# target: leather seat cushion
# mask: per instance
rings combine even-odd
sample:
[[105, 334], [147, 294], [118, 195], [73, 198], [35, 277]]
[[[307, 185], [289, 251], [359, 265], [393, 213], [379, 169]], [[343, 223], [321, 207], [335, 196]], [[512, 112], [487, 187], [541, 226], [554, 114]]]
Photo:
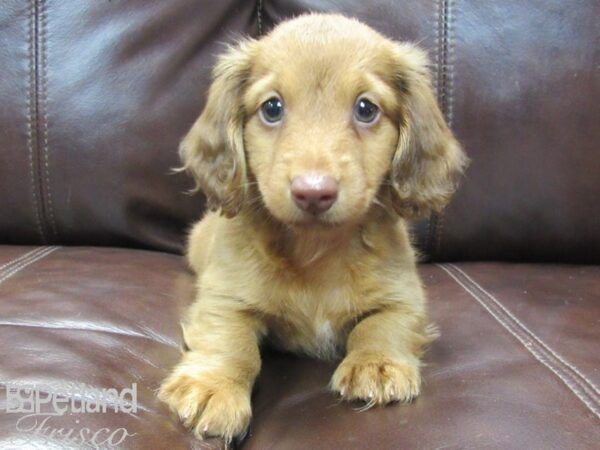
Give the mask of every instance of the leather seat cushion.
[[[387, 448], [596, 448], [600, 438], [600, 354], [597, 350], [600, 318], [600, 267], [482, 263], [423, 265], [420, 270], [429, 293], [431, 313], [443, 335], [431, 348], [424, 371], [423, 394], [413, 403], [357, 412], [359, 406], [340, 402], [326, 388], [335, 364], [264, 351], [264, 364], [253, 399], [254, 415], [251, 431], [242, 446], [249, 449]], [[54, 427], [99, 429], [123, 427], [135, 434], [123, 442], [123, 448], [138, 449], [220, 448], [223, 444], [216, 440], [201, 442], [194, 439], [155, 397], [155, 390], [179, 357], [181, 344], [179, 317], [194, 295], [194, 279], [179, 256], [149, 251], [82, 247], [29, 247], [1, 246], [0, 255], [0, 382], [13, 384], [82, 383], [90, 387], [123, 389], [137, 383], [138, 415], [101, 413], [51, 418]], [[31, 433], [17, 431], [16, 421], [23, 415], [6, 412], [6, 390], [0, 387], [0, 448], [8, 448], [20, 439], [45, 448], [54, 448]]]

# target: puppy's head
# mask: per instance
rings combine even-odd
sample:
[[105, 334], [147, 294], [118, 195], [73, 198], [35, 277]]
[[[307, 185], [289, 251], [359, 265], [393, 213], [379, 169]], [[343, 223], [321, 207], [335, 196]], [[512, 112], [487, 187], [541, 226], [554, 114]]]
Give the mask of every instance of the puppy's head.
[[209, 206], [230, 217], [259, 197], [273, 217], [291, 226], [314, 225], [331, 226], [361, 220], [374, 202], [391, 206], [403, 217], [414, 218], [443, 207], [455, 189], [457, 175], [462, 172], [466, 159], [439, 111], [431, 88], [426, 54], [412, 45], [393, 42], [358, 21], [334, 15], [305, 15], [280, 25], [259, 41], [244, 41], [221, 56], [216, 66], [205, 109], [181, 144], [180, 151], [186, 168], [190, 170], [207, 197]]

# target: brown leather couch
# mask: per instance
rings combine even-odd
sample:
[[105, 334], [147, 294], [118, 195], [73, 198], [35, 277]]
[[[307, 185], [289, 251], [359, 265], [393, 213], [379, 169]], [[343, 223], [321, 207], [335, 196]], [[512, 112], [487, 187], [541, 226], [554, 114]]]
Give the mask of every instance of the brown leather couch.
[[[241, 448], [251, 449], [600, 449], [600, 45], [600, 1], [350, 0], [199, 0], [2, 0], [0, 10], [0, 448], [87, 448], [66, 433], [125, 428], [130, 435], [117, 447], [129, 449], [184, 449], [219, 448], [223, 442], [195, 440], [154, 396], [159, 383], [179, 357], [181, 338], [177, 317], [193, 296], [193, 279], [180, 256], [184, 230], [203, 210], [202, 197], [181, 194], [192, 185], [187, 176], [168, 172], [177, 164], [177, 143], [203, 106], [210, 68], [223, 43], [243, 34], [260, 35], [284, 18], [308, 10], [339, 11], [356, 16], [394, 38], [416, 40], [430, 50], [441, 108], [473, 161], [460, 191], [445, 212], [415, 226], [415, 235], [426, 261], [419, 267], [429, 293], [431, 311], [443, 334], [429, 353], [423, 393], [414, 403], [358, 412], [355, 405], [341, 403], [325, 388], [335, 364], [267, 352], [255, 392], [253, 425]], [[137, 413], [59, 414], [38, 429], [9, 407], [7, 386], [60, 386], [75, 393], [77, 386], [121, 389], [137, 385]]]

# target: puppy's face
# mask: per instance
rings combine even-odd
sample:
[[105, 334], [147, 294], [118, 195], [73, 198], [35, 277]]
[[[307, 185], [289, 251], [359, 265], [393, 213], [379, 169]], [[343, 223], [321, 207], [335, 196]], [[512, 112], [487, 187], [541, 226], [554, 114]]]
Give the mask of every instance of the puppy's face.
[[248, 113], [245, 128], [245, 148], [250, 170], [256, 179], [264, 203], [273, 216], [287, 224], [338, 224], [360, 219], [369, 208], [390, 166], [398, 143], [400, 112], [394, 82], [390, 51], [384, 39], [368, 28], [357, 23], [349, 27], [346, 21], [316, 20], [310, 16], [303, 20], [288, 22], [259, 43], [250, 79], [243, 98], [244, 109]]
[[332, 226], [360, 221], [375, 201], [407, 217], [417, 216], [442, 206], [454, 191], [454, 179], [465, 164], [465, 157], [443, 120], [431, 90], [425, 54], [413, 46], [390, 41], [360, 22], [335, 15], [307, 15], [281, 24], [260, 41], [246, 41], [224, 53], [217, 66], [205, 109], [182, 143], [181, 152], [186, 167], [192, 171], [212, 207], [231, 217], [254, 199], [248, 199], [256, 183], [262, 201], [272, 216], [291, 226]]

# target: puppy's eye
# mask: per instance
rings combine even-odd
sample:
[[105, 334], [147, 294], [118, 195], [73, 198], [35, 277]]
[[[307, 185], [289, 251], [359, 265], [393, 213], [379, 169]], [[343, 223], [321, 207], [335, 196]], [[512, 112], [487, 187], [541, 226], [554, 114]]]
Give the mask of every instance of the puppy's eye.
[[281, 121], [284, 112], [284, 108], [283, 103], [281, 99], [277, 97], [272, 97], [263, 103], [260, 108], [259, 114], [264, 123], [271, 126], [276, 124]]
[[372, 124], [378, 119], [380, 110], [374, 103], [365, 98], [359, 98], [355, 105], [354, 110], [354, 118], [358, 121], [365, 124]]

